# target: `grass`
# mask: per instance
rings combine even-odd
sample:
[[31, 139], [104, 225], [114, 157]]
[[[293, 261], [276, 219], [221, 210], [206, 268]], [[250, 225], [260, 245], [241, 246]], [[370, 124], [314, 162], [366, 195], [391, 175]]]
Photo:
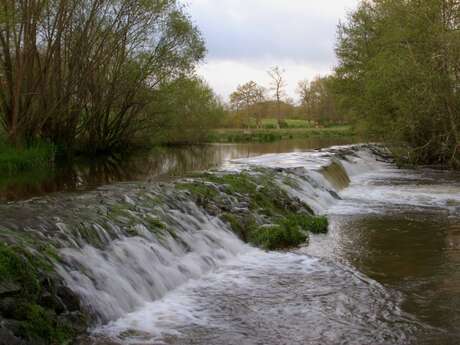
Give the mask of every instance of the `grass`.
[[262, 227], [252, 231], [250, 242], [255, 245], [264, 249], [269, 250], [283, 249], [300, 245], [307, 242], [308, 238], [308, 233], [327, 233], [328, 229], [328, 221], [326, 217], [320, 216], [314, 216], [306, 214], [301, 214], [289, 213], [280, 219], [276, 225]]
[[279, 224], [281, 225], [265, 226], [253, 231], [250, 238], [250, 243], [267, 250], [273, 250], [294, 247], [306, 242], [308, 239], [308, 234], [300, 229], [298, 226], [293, 226], [286, 224]]
[[[298, 139], [321, 138], [334, 138], [353, 137], [355, 134], [350, 126], [342, 125], [344, 126], [337, 126], [321, 128], [308, 128], [296, 127], [277, 129], [218, 129], [211, 132], [208, 138], [208, 142], [228, 143], [249, 142], [272, 142], [282, 140]], [[289, 120], [293, 122], [297, 120]]]
[[[209, 205], [222, 211], [221, 218], [229, 224], [233, 231], [243, 240], [263, 249], [270, 250], [284, 249], [297, 246], [307, 242], [309, 233], [326, 233], [328, 229], [328, 221], [326, 217], [312, 215], [312, 210], [305, 204], [294, 201], [275, 181], [274, 173], [266, 169], [262, 169], [256, 173], [246, 173], [217, 175], [211, 174], [203, 174], [195, 180], [182, 183], [175, 186], [179, 189], [189, 191], [198, 203], [205, 208]], [[227, 200], [243, 201], [247, 206], [246, 212], [232, 213]]]
[[[297, 119], [287, 119], [282, 121], [281, 125], [285, 128], [311, 128], [315, 127], [315, 123], [313, 121]], [[270, 118], [266, 119], [262, 119], [259, 125], [259, 129], [274, 129], [278, 128], [278, 120], [274, 118]], [[258, 128], [257, 122], [253, 117], [243, 124], [243, 127], [255, 129]]]
[[9, 174], [11, 175], [20, 172], [28, 171], [49, 166], [54, 161], [55, 151], [53, 145], [42, 143], [38, 143], [22, 148], [17, 148], [0, 140], [0, 173], [5, 174]]

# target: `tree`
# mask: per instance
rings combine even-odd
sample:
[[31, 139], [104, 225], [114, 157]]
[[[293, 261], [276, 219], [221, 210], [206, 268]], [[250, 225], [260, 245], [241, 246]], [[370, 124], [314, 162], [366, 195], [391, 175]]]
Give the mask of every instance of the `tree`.
[[277, 112], [278, 125], [280, 128], [282, 119], [281, 116], [281, 103], [286, 94], [285, 91], [286, 83], [284, 79], [284, 70], [280, 70], [279, 66], [273, 66], [268, 72], [271, 79], [270, 89], [273, 93], [274, 99], [276, 102], [278, 107]]
[[339, 63], [337, 70], [337, 87], [340, 97], [340, 102], [366, 132], [374, 133], [393, 145], [402, 156], [412, 163], [439, 164], [460, 168], [460, 94], [460, 2], [453, 0], [398, 0], [384, 1], [364, 1], [345, 24], [340, 25], [337, 52]]
[[210, 129], [218, 127], [224, 118], [225, 112], [221, 102], [210, 87], [202, 80], [196, 76], [192, 77], [181, 77], [172, 81], [162, 84], [157, 91], [155, 91], [154, 98], [148, 109], [147, 114], [156, 116], [145, 119], [144, 124], [148, 124], [145, 133], [146, 138], [141, 139], [144, 142], [150, 139], [151, 141], [165, 143], [192, 143], [201, 142], [207, 139]]
[[248, 121], [252, 114], [256, 118], [257, 126], [260, 127], [260, 111], [255, 111], [253, 106], [264, 101], [265, 97], [264, 95], [265, 89], [253, 81], [248, 82], [238, 86], [237, 90], [233, 92], [230, 96], [230, 102], [233, 109], [237, 112], [243, 112], [246, 116]]
[[327, 77], [317, 77], [312, 81], [304, 80], [299, 82], [297, 92], [299, 95], [301, 108], [303, 115], [306, 119], [311, 120], [324, 125], [339, 124], [346, 122], [344, 118], [337, 110], [336, 97], [334, 89], [335, 76], [329, 76]]
[[203, 58], [205, 50], [202, 38], [177, 0], [151, 1], [117, 0], [4, 0], [1, 5], [0, 22], [0, 111], [2, 124], [12, 143], [25, 142], [40, 138], [49, 140], [61, 146], [73, 148], [76, 144], [89, 151], [108, 151], [121, 148], [144, 127], [140, 122], [153, 90], [161, 83], [191, 73], [196, 62]]

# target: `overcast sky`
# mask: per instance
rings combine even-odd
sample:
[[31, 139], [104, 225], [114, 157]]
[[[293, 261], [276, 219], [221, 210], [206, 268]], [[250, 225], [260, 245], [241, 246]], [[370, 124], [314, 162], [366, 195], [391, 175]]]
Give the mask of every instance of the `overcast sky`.
[[270, 81], [266, 72], [271, 66], [278, 65], [285, 70], [288, 86], [287, 90], [290, 97], [296, 98], [295, 92], [297, 81], [307, 78], [311, 79], [317, 75], [324, 75], [331, 71], [335, 63], [334, 49], [337, 25], [340, 20], [346, 18], [346, 14], [356, 6], [359, 0], [184, 0], [194, 21], [199, 27], [206, 41], [208, 53], [205, 63], [199, 67], [199, 73], [204, 77], [217, 93], [227, 100], [228, 95], [240, 84], [253, 80], [266, 87]]

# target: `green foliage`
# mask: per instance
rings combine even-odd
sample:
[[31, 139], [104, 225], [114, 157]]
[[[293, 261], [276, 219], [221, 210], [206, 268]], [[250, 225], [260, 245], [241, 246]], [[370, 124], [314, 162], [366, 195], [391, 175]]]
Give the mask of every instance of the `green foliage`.
[[30, 254], [24, 252], [21, 248], [8, 246], [0, 242], [0, 278], [2, 283], [9, 284], [17, 284], [21, 287], [22, 292], [25, 296], [34, 297], [38, 294], [39, 290], [38, 271], [30, 262]]
[[340, 97], [340, 108], [354, 117], [360, 130], [366, 133], [383, 139], [394, 146], [399, 159], [418, 164], [439, 164], [456, 168], [460, 168], [460, 98], [458, 92], [460, 77], [460, 4], [454, 1], [434, 0], [419, 1], [415, 0], [394, 0], [386, 1], [362, 2], [358, 9], [351, 15], [347, 23], [340, 26], [337, 54], [340, 62], [336, 72], [335, 88]]
[[300, 139], [311, 138], [326, 138], [349, 137], [355, 136], [355, 133], [352, 127], [343, 125], [323, 128], [297, 128], [279, 129], [249, 130], [251, 131], [231, 129], [223, 130], [215, 130], [211, 131], [207, 138], [207, 142], [235, 143], [254, 142], [272, 142], [280, 140]]
[[53, 145], [41, 143], [39, 143], [21, 148], [17, 148], [0, 140], [0, 173], [11, 175], [18, 172], [19, 172], [41, 168], [49, 167], [54, 160], [55, 152]]
[[41, 255], [33, 255], [18, 245], [12, 246], [0, 242], [0, 286], [13, 289], [12, 295], [16, 304], [14, 312], [14, 317], [18, 322], [17, 336], [37, 344], [47, 344], [56, 345], [67, 344], [74, 336], [71, 325], [66, 324], [65, 321], [61, 321], [54, 310], [40, 305], [40, 297], [43, 291], [41, 281], [45, 273], [51, 272], [53, 269], [49, 261], [58, 260], [58, 254], [55, 248], [50, 245], [43, 245], [39, 248]]
[[286, 224], [262, 227], [254, 231], [251, 235], [250, 242], [257, 246], [267, 250], [277, 250], [297, 246], [307, 241], [308, 235], [297, 227], [287, 223]]
[[54, 311], [48, 310], [36, 304], [30, 303], [26, 303], [22, 306], [18, 306], [18, 307], [23, 315], [23, 321], [20, 322], [21, 327], [20, 331], [22, 337], [33, 341], [39, 339], [43, 341], [47, 344], [56, 345], [69, 344], [74, 335], [70, 325], [64, 324], [59, 322]]
[[[194, 75], [194, 68], [197, 62], [204, 58], [206, 49], [202, 37], [179, 0], [152, 1], [108, 0], [44, 1], [39, 4], [35, 1], [18, 4], [18, 0], [4, 0], [0, 14], [3, 19], [0, 33], [2, 45], [0, 72], [2, 86], [0, 90], [0, 121], [9, 142], [16, 144], [40, 139], [51, 142], [64, 151], [89, 153], [93, 155], [125, 150], [130, 146], [136, 145], [149, 134], [154, 135], [152, 131], [152, 118], [159, 116], [168, 119], [162, 107], [152, 110], [151, 104], [158, 101], [155, 96], [160, 86]], [[184, 112], [197, 94], [193, 94], [186, 102], [181, 99], [181, 107], [172, 108], [184, 121], [179, 128], [197, 122], [189, 118], [201, 116], [200, 111], [194, 104], [192, 113]], [[22, 162], [15, 160], [13, 166], [22, 166]], [[180, 122], [176, 119], [173, 125], [177, 127]], [[166, 121], [162, 127], [167, 127], [170, 123]], [[48, 43], [42, 44], [45, 36]]]
[[301, 229], [308, 232], [316, 234], [323, 234], [328, 232], [328, 221], [327, 217], [323, 216], [314, 216], [303, 214], [295, 214], [288, 217], [282, 221], [283, 224], [288, 225], [292, 227], [297, 226]]
[[262, 248], [269, 250], [283, 249], [300, 245], [308, 240], [308, 233], [323, 234], [328, 232], [328, 221], [326, 217], [320, 216], [312, 216], [308, 214], [299, 214], [288, 212], [280, 219], [276, 225], [268, 226], [257, 228], [251, 228], [250, 242]]
[[298, 92], [300, 96], [301, 105], [300, 106], [300, 111], [302, 115], [311, 121], [323, 125], [343, 124], [347, 122], [343, 114], [337, 108], [338, 99], [334, 88], [335, 82], [335, 76], [329, 76], [325, 77], [318, 77], [311, 81], [305, 80], [298, 83]]
[[[177, 188], [190, 191], [200, 205], [206, 207], [213, 205], [212, 209], [222, 209], [226, 210], [221, 216], [231, 227], [234, 232], [242, 239], [264, 249], [270, 250], [283, 249], [300, 245], [308, 239], [308, 233], [327, 233], [328, 219], [324, 217], [311, 216], [312, 212], [307, 205], [293, 202], [289, 195], [278, 185], [274, 171], [260, 168], [258, 171], [219, 175], [209, 174], [196, 175], [196, 180], [178, 184]], [[228, 212], [229, 203], [227, 199], [243, 201], [247, 205], [247, 209], [241, 213], [235, 214]], [[266, 220], [261, 225], [260, 217]], [[267, 225], [268, 221], [272, 222]]]
[[204, 141], [207, 138], [210, 128], [218, 127], [224, 116], [224, 112], [223, 107], [212, 90], [205, 82], [200, 79], [195, 77], [191, 78], [182, 77], [173, 81], [163, 84], [160, 89], [154, 93], [154, 97], [150, 106], [146, 111], [156, 115], [151, 120], [146, 119], [147, 122], [151, 121], [151, 126], [152, 130], [146, 132], [146, 136], [150, 136], [150, 141], [169, 144], [176, 143], [195, 143]]
[[218, 194], [218, 192], [211, 186], [203, 182], [197, 182], [184, 183], [180, 183], [176, 184], [176, 188], [180, 190], [186, 190], [190, 192], [193, 196], [202, 199], [200, 200], [205, 200], [215, 198]]

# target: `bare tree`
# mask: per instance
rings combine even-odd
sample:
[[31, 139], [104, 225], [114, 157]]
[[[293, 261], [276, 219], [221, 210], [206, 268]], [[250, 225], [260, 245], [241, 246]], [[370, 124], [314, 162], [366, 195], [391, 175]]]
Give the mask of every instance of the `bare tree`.
[[285, 71], [278, 66], [273, 66], [268, 72], [271, 79], [270, 89], [273, 93], [274, 99], [277, 105], [277, 113], [278, 127], [280, 127], [282, 121], [281, 106], [282, 100], [286, 95], [285, 91], [286, 83], [284, 77]]

